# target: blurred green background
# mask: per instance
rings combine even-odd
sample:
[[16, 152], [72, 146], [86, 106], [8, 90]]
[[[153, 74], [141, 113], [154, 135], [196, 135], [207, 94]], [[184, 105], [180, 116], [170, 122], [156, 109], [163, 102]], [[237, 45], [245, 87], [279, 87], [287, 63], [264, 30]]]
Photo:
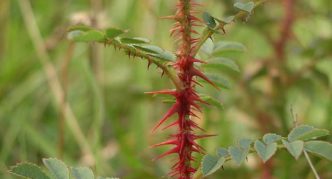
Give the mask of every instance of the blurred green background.
[[[17, 0], [0, 0], [0, 178], [11, 178], [7, 171], [9, 166], [21, 161], [29, 161], [40, 164], [43, 157], [59, 157], [72, 166], [83, 165], [92, 167], [99, 175], [126, 178], [164, 178], [176, 156], [155, 161], [151, 160], [167, 148], [151, 149], [149, 146], [165, 139], [173, 130], [152, 134], [151, 129], [170, 105], [162, 103], [162, 98], [145, 95], [144, 92], [173, 87], [166, 77], [161, 78], [159, 70], [153, 67], [148, 70], [146, 62], [139, 59], [130, 59], [123, 53], [99, 44], [70, 43], [66, 38], [66, 31], [72, 24], [83, 23], [100, 28], [113, 27], [129, 30], [128, 37], [148, 37], [153, 43], [171, 51], [175, 51], [174, 39], [168, 35], [173, 22], [159, 19], [162, 16], [174, 14], [176, 1], [164, 0]], [[285, 135], [294, 125], [293, 112], [298, 123], [305, 123], [321, 128], [332, 129], [332, 0], [269, 0], [257, 8], [246, 23], [240, 22], [226, 26], [226, 35], [216, 35], [214, 41], [227, 40], [241, 42], [247, 47], [244, 53], [230, 53], [225, 55], [236, 60], [240, 67], [239, 73], [224, 69], [210, 69], [225, 76], [231, 83], [232, 89], [217, 91], [209, 86], [199, 90], [217, 97], [223, 104], [223, 109], [212, 107], [205, 108], [199, 123], [208, 132], [218, 136], [200, 141], [209, 153], [213, 153], [218, 146], [226, 147], [245, 137], [254, 139], [269, 131]], [[253, 155], [248, 158], [248, 162], [240, 167], [230, 163], [210, 178], [272, 178], [291, 179], [314, 178], [303, 156], [296, 162], [287, 152], [281, 151], [270, 161], [264, 165]], [[218, 18], [234, 13], [233, 0], [201, 0], [204, 5], [200, 10], [207, 11]], [[312, 157], [313, 162], [322, 178], [332, 178], [332, 164], [317, 157]], [[325, 137], [324, 140], [332, 142], [332, 137]], [[58, 81], [51, 75], [56, 71]], [[285, 33], [289, 33], [289, 38], [285, 38]]]

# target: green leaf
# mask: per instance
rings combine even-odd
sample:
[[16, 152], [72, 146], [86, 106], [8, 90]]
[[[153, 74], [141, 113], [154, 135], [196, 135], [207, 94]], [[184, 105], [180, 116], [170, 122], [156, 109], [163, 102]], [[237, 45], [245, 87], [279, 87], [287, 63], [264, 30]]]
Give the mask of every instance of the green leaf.
[[68, 39], [73, 40], [79, 42], [94, 42], [104, 40], [104, 34], [101, 32], [96, 30], [82, 31], [79, 30], [69, 31], [67, 38], [68, 36]]
[[57, 159], [53, 158], [48, 158], [50, 159], [43, 159], [43, 162], [45, 165], [53, 175], [56, 179], [69, 179], [69, 171], [66, 165], [61, 161]]
[[265, 134], [263, 137], [263, 140], [265, 144], [268, 144], [273, 143], [279, 141], [282, 137], [279, 135], [272, 133], [267, 133], [269, 134]]
[[244, 3], [240, 2], [236, 2], [234, 5], [234, 7], [235, 7], [241, 10], [245, 11], [249, 13], [251, 13], [255, 6], [255, 3], [253, 2], [248, 2]]
[[225, 24], [228, 24], [232, 22], [233, 21], [234, 21], [235, 16], [227, 16], [229, 17], [224, 17], [221, 19], [219, 20]]
[[76, 167], [71, 169], [72, 172], [71, 172], [74, 179], [94, 179], [94, 175], [90, 168], [86, 167]]
[[214, 52], [212, 53], [219, 53], [225, 51], [238, 51], [242, 52], [246, 50], [246, 47], [242, 44], [238, 42], [226, 41], [219, 41], [221, 42], [217, 42], [214, 47]]
[[172, 53], [164, 50], [157, 46], [148, 44], [136, 44], [132, 45], [136, 48], [137, 48], [148, 53], [148, 55], [164, 60], [168, 61], [172, 61], [176, 60], [176, 56]]
[[263, 161], [264, 162], [265, 162], [271, 158], [275, 153], [277, 149], [277, 144], [275, 143], [271, 143], [266, 145], [262, 142], [258, 140], [256, 140], [254, 147], [256, 151], [259, 156]]
[[290, 132], [288, 136], [288, 140], [291, 142], [297, 140], [306, 140], [320, 137], [324, 136], [329, 135], [329, 131], [324, 129], [319, 129], [312, 127], [314, 126], [305, 125], [301, 125], [295, 128]]
[[226, 158], [229, 154], [228, 150], [225, 148], [220, 147], [220, 148], [217, 149], [217, 156]]
[[332, 144], [327, 142], [321, 141], [307, 141], [309, 142], [305, 142], [305, 146], [304, 147], [306, 151], [316, 154], [329, 160], [332, 161]]
[[219, 100], [212, 97], [208, 95], [204, 94], [201, 94], [199, 95], [202, 100], [205, 101], [211, 105], [213, 105], [221, 109], [223, 109], [223, 105], [222, 104]]
[[304, 142], [299, 140], [293, 141], [294, 142], [289, 142], [285, 140], [282, 140], [283, 145], [284, 145], [292, 156], [297, 160], [301, 154], [303, 150], [304, 146]]
[[124, 33], [126, 33], [126, 31], [120, 29], [112, 28], [108, 28], [107, 30], [106, 28], [105, 34], [106, 38], [112, 39]]
[[10, 173], [14, 174], [18, 176], [33, 179], [50, 179], [44, 171], [38, 166], [34, 164], [30, 163], [19, 163], [11, 168]]
[[239, 165], [246, 159], [248, 152], [248, 150], [245, 150], [239, 147], [235, 146], [230, 146], [228, 151], [229, 151], [230, 154], [232, 158], [235, 162], [238, 166]]
[[209, 63], [204, 66], [209, 67], [214, 67], [218, 68], [222, 67], [226, 67], [233, 70], [237, 72], [240, 72], [239, 66], [232, 60], [228, 58], [222, 57], [216, 57], [209, 60]]
[[210, 155], [205, 155], [202, 160], [202, 174], [205, 176], [209, 175], [213, 173], [219, 169], [224, 163], [225, 162], [225, 158], [223, 157], [218, 157]]
[[119, 40], [123, 43], [128, 44], [143, 44], [150, 43], [150, 40], [145, 38], [139, 37], [135, 37], [131, 38], [122, 38]]
[[204, 12], [202, 17], [204, 22], [205, 22], [205, 23], [209, 28], [214, 29], [216, 26], [215, 18], [211, 16], [208, 12]]
[[[231, 86], [228, 80], [225, 79], [219, 75], [219, 76], [208, 74], [205, 75], [214, 83], [221, 88], [228, 89], [232, 88], [231, 87]], [[201, 81], [206, 83], [206, 81], [204, 80]]]

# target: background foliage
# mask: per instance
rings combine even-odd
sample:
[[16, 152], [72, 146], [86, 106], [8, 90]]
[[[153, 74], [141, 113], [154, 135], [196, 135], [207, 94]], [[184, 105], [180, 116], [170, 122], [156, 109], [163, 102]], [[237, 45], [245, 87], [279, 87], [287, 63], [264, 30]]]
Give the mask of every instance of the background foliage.
[[[172, 22], [161, 20], [160, 16], [173, 14], [175, 1], [153, 0], [107, 0], [75, 1], [65, 0], [51, 1], [35, 0], [30, 2], [37, 25], [45, 43], [42, 47], [34, 48], [35, 37], [31, 38], [27, 29], [35, 24], [25, 25], [23, 17], [28, 17], [28, 12], [19, 1], [1, 0], [0, 5], [0, 170], [0, 178], [9, 178], [8, 167], [20, 161], [29, 161], [41, 164], [43, 157], [60, 157], [70, 166], [91, 166], [100, 176], [113, 176], [123, 178], [154, 178], [166, 174], [170, 161], [163, 160], [151, 161], [160, 151], [148, 148], [168, 133], [151, 134], [151, 129], [169, 105], [161, 103], [161, 98], [148, 96], [143, 93], [155, 89], [162, 89], [171, 85], [167, 78], [160, 78], [160, 74], [153, 67], [148, 71], [145, 63], [138, 60], [129, 60], [125, 54], [116, 52], [111, 46], [105, 48], [101, 45], [72, 44], [65, 38], [68, 27], [80, 21], [96, 27], [117, 27], [121, 29], [129, 29], [129, 36], [145, 37], [166, 49], [174, 52], [173, 39], [169, 38], [169, 31]], [[292, 114], [296, 115], [297, 123], [305, 123], [321, 128], [332, 130], [332, 92], [331, 88], [332, 76], [332, 5], [330, 0], [317, 0], [287, 1], [295, 4], [286, 12], [286, 1], [270, 0], [254, 11], [247, 23], [237, 23], [226, 26], [226, 35], [216, 36], [215, 41], [236, 41], [244, 44], [245, 50], [241, 53], [230, 50], [222, 52], [225, 57], [234, 59], [239, 66], [239, 72], [218, 66], [210, 67], [211, 71], [222, 74], [229, 79], [231, 90], [215, 91], [211, 86], [201, 90], [218, 98], [223, 104], [223, 109], [212, 107], [206, 108], [203, 119], [197, 122], [209, 133], [219, 134], [215, 137], [200, 141], [209, 153], [214, 153], [217, 147], [234, 145], [241, 137], [256, 139], [264, 133], [273, 132], [286, 136], [294, 126]], [[296, 161], [286, 152], [278, 149], [277, 156], [264, 165], [252, 154], [245, 164], [238, 166], [234, 163], [229, 163], [213, 177], [236, 178], [256, 178], [260, 177], [291, 178], [314, 178], [303, 156]], [[46, 74], [50, 72], [40, 58], [48, 58], [56, 68], [68, 102], [73, 113], [72, 118], [75, 122], [61, 124], [67, 114], [61, 113], [66, 105], [60, 101], [60, 106], [55, 93], [49, 87], [49, 80]], [[223, 17], [235, 11], [232, 0], [204, 0], [205, 10], [216, 17]], [[322, 178], [332, 178], [332, 163], [318, 158], [312, 158], [313, 162]], [[285, 14], [294, 18], [289, 28], [289, 38], [285, 38]], [[41, 54], [45, 46], [48, 57]], [[58, 141], [62, 133], [64, 138], [64, 143]], [[330, 136], [323, 140], [332, 141]]]

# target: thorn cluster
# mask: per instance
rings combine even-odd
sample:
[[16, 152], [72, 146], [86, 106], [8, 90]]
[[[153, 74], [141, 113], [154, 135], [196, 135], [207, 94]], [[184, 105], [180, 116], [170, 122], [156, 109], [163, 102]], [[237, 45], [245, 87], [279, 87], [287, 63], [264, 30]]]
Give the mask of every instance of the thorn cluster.
[[202, 21], [193, 14], [199, 12], [193, 9], [201, 4], [196, 3], [192, 0], [180, 0], [177, 4], [177, 11], [175, 15], [164, 17], [166, 19], [171, 19], [175, 21], [174, 27], [170, 31], [170, 35], [176, 37], [179, 43], [179, 47], [177, 53], [177, 60], [173, 66], [177, 70], [177, 74], [181, 81], [184, 88], [180, 90], [164, 90], [147, 93], [150, 94], [160, 94], [171, 95], [177, 100], [152, 130], [154, 132], [172, 116], [177, 114], [177, 119], [163, 127], [162, 130], [172, 127], [177, 127], [177, 133], [170, 136], [169, 140], [153, 145], [155, 147], [171, 145], [171, 149], [157, 157], [158, 159], [171, 154], [178, 154], [178, 161], [173, 165], [169, 176], [172, 177], [176, 176], [180, 179], [190, 179], [195, 171], [196, 173], [196, 169], [192, 167], [192, 161], [196, 161], [192, 154], [195, 152], [200, 153], [204, 153], [204, 149], [195, 140], [203, 138], [212, 136], [210, 135], [196, 135], [194, 129], [204, 130], [197, 125], [190, 117], [197, 117], [196, 113], [201, 111], [200, 104], [208, 104], [201, 99], [195, 90], [195, 85], [201, 85], [196, 81], [196, 77], [201, 78], [216, 87], [216, 85], [205, 76], [200, 70], [195, 67], [194, 63], [205, 63], [204, 61], [194, 58], [196, 45], [199, 40], [199, 38], [192, 37], [199, 33], [192, 28], [194, 27], [202, 25]]

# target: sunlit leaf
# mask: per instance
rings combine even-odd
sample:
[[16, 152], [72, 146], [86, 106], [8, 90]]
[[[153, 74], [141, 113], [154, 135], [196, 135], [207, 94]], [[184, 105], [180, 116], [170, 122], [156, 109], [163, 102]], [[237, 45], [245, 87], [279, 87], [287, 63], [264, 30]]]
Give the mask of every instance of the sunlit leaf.
[[94, 175], [91, 169], [87, 167], [75, 167], [71, 169], [71, 173], [74, 179], [94, 179]]
[[77, 30], [73, 30], [75, 31], [70, 31], [67, 36], [69, 38], [67, 39], [73, 40], [79, 42], [96, 42], [100, 41], [104, 39], [104, 34], [102, 32], [95, 30], [83, 31]]
[[61, 161], [57, 159], [53, 158], [49, 158], [47, 159], [43, 159], [43, 162], [48, 169], [53, 175], [56, 179], [69, 179], [69, 171], [66, 165]]
[[112, 39], [124, 33], [126, 33], [126, 31], [120, 29], [112, 28], [108, 28], [105, 30], [105, 34], [106, 38], [108, 38]]

